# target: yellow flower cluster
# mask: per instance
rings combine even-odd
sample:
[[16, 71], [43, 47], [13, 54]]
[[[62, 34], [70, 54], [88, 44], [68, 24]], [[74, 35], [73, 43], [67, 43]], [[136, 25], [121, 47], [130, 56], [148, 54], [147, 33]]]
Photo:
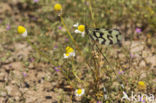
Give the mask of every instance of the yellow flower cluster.
[[145, 82], [141, 81], [139, 81], [138, 84], [138, 89], [143, 90], [147, 89], [146, 88], [146, 86]]
[[73, 48], [72, 48], [68, 46], [66, 48], [66, 53], [70, 53], [74, 51]]
[[17, 32], [23, 36], [23, 37], [27, 37], [27, 32], [26, 28], [22, 26], [18, 26], [17, 31]]
[[78, 89], [75, 91], [75, 95], [78, 96], [82, 96], [85, 92], [85, 90], [83, 89]]
[[62, 9], [62, 8], [61, 4], [55, 4], [54, 6], [54, 10], [57, 11], [61, 11]]
[[17, 30], [19, 34], [23, 34], [26, 30], [23, 26], [18, 26], [18, 29]]
[[85, 26], [83, 25], [79, 25], [78, 28], [79, 31], [84, 32], [85, 30]]
[[67, 57], [75, 56], [75, 54], [74, 49], [68, 46], [66, 48], [66, 53], [64, 54], [64, 58], [69, 58]]

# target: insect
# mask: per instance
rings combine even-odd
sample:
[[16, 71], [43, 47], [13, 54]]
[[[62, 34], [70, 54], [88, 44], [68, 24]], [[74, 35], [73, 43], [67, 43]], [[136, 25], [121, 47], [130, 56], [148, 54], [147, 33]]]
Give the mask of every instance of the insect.
[[116, 44], [121, 44], [122, 35], [121, 34], [119, 30], [117, 29], [111, 29], [97, 28], [87, 28], [86, 26], [85, 30], [86, 32], [91, 38], [92, 39], [95, 41], [99, 42], [99, 44], [109, 45]]

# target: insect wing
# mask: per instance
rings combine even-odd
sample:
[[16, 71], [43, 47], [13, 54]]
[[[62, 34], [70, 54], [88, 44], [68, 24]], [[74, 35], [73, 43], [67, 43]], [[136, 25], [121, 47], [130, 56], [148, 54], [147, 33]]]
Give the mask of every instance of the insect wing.
[[93, 40], [97, 41], [101, 44], [108, 45], [120, 43], [120, 42], [122, 38], [121, 33], [120, 34], [119, 30], [115, 29], [106, 29], [100, 28], [102, 29], [98, 28], [95, 28], [97, 29], [88, 29], [86, 30], [89, 35]]

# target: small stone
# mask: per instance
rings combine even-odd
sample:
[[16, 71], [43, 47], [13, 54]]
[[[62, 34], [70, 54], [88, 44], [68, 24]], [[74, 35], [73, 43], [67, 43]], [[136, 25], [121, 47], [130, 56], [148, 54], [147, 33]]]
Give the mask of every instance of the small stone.
[[155, 65], [156, 63], [156, 56], [150, 56], [146, 58], [147, 63], [151, 63], [152, 68], [151, 66], [152, 69]]
[[140, 77], [142, 79], [147, 77], [145, 76], [147, 76], [145, 72], [141, 74]]
[[29, 88], [31, 86], [26, 82], [24, 83], [26, 88]]
[[52, 96], [45, 96], [46, 99], [52, 99]]
[[142, 60], [139, 65], [141, 67], [145, 67], [146, 65], [145, 61]]

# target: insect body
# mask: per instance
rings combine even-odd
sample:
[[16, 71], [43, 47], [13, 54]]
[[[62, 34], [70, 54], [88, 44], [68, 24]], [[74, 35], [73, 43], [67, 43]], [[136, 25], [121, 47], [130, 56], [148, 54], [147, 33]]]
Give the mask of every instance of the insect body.
[[87, 28], [86, 26], [86, 32], [93, 40], [97, 41], [101, 44], [107, 45], [116, 44], [120, 44], [121, 42], [122, 37], [120, 31], [117, 29], [111, 29], [97, 28]]

